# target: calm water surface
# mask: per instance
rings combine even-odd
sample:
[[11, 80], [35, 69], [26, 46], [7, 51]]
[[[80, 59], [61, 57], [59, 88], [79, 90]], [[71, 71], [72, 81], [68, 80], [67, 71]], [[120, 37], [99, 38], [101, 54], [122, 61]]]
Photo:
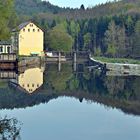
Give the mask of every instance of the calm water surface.
[[[12, 128], [12, 124], [19, 130], [18, 134], [14, 135], [15, 131], [11, 129], [9, 131], [0, 131], [0, 135], [7, 137], [9, 132], [10, 140], [16, 137], [16, 139], [29, 140], [47, 140], [45, 139], [54, 140], [94, 140], [92, 139], [101, 140], [140, 140], [140, 90], [140, 77], [134, 76], [114, 75], [104, 74], [98, 70], [94, 70], [89, 72], [86, 66], [80, 65], [77, 66], [77, 71], [73, 72], [71, 65], [63, 65], [60, 72], [57, 71], [57, 65], [51, 64], [46, 66], [46, 68], [42, 67], [25, 69], [11, 78], [7, 80], [4, 79], [0, 80], [0, 108], [1, 122], [7, 118], [13, 118], [16, 120], [16, 124], [9, 123]], [[3, 130], [6, 128], [2, 127]]]

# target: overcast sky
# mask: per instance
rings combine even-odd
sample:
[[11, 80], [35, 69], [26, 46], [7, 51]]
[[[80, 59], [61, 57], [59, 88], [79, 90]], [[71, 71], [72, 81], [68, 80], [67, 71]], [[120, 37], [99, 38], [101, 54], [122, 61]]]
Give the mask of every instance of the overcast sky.
[[63, 7], [71, 7], [75, 8], [78, 7], [78, 8], [82, 5], [80, 4], [84, 4], [85, 7], [94, 6], [97, 4], [104, 3], [108, 1], [114, 1], [112, 0], [45, 0], [48, 1], [53, 4], [56, 5]]

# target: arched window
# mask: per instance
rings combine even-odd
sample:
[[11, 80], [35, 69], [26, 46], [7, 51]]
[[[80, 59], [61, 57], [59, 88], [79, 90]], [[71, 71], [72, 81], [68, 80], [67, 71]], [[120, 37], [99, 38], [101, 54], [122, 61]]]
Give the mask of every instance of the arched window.
[[28, 29], [28, 32], [30, 32], [30, 29]]
[[11, 51], [11, 50], [10, 46], [7, 46], [7, 53], [10, 53]]
[[33, 29], [33, 32], [35, 32], [35, 29]]
[[3, 52], [3, 46], [0, 46], [0, 52]]
[[25, 29], [23, 29], [23, 32], [25, 32]]
[[38, 33], [40, 30], [41, 29], [38, 29]]

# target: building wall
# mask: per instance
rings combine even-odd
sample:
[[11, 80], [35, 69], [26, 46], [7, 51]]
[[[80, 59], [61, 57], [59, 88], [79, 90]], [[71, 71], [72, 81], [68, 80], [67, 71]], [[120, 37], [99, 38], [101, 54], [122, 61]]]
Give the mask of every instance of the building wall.
[[37, 54], [41, 55], [41, 54], [43, 51], [43, 45], [44, 35], [42, 30], [38, 28], [35, 24], [31, 23], [30, 22], [27, 26], [20, 30], [19, 35], [19, 55], [30, 55], [34, 53]]

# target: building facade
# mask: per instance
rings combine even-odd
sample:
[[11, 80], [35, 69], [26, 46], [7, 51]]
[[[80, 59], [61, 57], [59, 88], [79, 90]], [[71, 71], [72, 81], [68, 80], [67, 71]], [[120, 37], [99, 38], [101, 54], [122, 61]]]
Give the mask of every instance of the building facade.
[[42, 30], [32, 22], [25, 22], [27, 23], [22, 23], [22, 24], [18, 26], [18, 28], [13, 30], [13, 34], [12, 38], [14, 46], [17, 46], [17, 50], [19, 55], [29, 56], [30, 55], [39, 55], [39, 56], [43, 53], [44, 47], [43, 48], [44, 44], [44, 34]]
[[0, 41], [0, 54], [5, 54], [9, 53], [7, 54], [14, 53], [14, 49], [13, 45], [10, 44], [12, 43], [5, 41]]

